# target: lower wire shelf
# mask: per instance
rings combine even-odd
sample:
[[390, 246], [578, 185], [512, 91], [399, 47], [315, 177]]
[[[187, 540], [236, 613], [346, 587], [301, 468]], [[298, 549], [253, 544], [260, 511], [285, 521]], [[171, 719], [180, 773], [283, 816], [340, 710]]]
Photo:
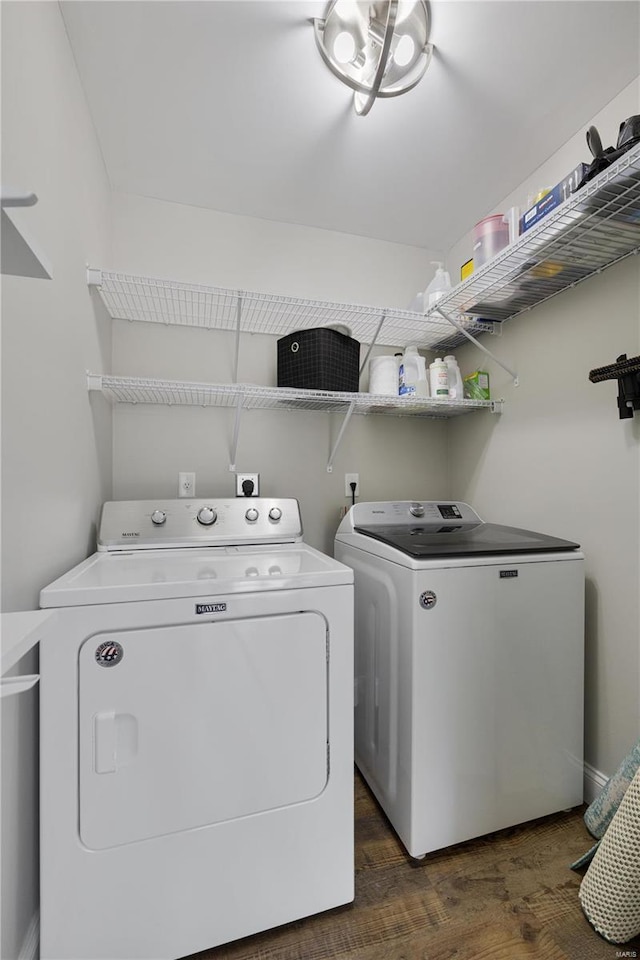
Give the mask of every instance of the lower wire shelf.
[[327, 412], [386, 415], [446, 419], [477, 410], [488, 409], [495, 413], [502, 413], [503, 400], [441, 400], [429, 398], [397, 398], [385, 395], [266, 387], [252, 384], [217, 384], [102, 375], [87, 373], [88, 390], [101, 392], [108, 400], [115, 403], [179, 405], [226, 407], [249, 410], [254, 409]]

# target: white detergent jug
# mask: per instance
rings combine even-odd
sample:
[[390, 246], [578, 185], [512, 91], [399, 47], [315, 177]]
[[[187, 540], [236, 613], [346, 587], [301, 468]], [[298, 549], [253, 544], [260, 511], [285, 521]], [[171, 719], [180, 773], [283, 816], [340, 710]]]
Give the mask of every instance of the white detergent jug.
[[400, 396], [406, 396], [425, 397], [429, 396], [429, 390], [426, 369], [425, 358], [418, 354], [417, 347], [413, 346], [406, 347], [399, 369], [399, 387], [398, 392]]
[[431, 397], [439, 399], [449, 399], [449, 386], [448, 367], [442, 358], [436, 358], [430, 366]]
[[462, 376], [456, 358], [452, 355], [443, 357], [448, 369], [448, 377], [449, 399], [463, 399], [464, 395]]
[[369, 392], [375, 394], [380, 394], [398, 396], [398, 386], [399, 366], [398, 357], [390, 355], [372, 357], [369, 362]]

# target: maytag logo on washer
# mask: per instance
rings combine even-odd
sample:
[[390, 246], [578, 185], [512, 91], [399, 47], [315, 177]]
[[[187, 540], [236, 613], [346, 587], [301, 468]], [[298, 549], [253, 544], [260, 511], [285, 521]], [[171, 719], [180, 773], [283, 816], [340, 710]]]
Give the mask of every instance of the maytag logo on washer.
[[432, 609], [437, 603], [437, 599], [436, 595], [433, 591], [429, 590], [425, 591], [420, 595], [419, 602], [422, 608], [428, 610]]
[[197, 604], [195, 606], [195, 612], [197, 615], [214, 613], [226, 611], [227, 607], [226, 602], [221, 602], [219, 603]]
[[124, 651], [122, 645], [115, 641], [105, 641], [99, 645], [95, 653], [95, 659], [98, 664], [103, 667], [111, 667], [116, 665], [122, 661], [124, 655]]

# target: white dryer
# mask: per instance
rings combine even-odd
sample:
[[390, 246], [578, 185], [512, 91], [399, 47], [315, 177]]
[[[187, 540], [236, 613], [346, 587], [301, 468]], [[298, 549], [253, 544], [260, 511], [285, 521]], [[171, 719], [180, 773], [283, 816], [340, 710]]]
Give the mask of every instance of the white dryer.
[[355, 610], [356, 684], [355, 739], [356, 762], [412, 857], [582, 803], [583, 790], [584, 559], [576, 543], [524, 530], [484, 522], [467, 504], [451, 502], [357, 503], [346, 515], [336, 535], [335, 556], [355, 571]]
[[41, 606], [59, 608], [54, 632], [41, 646], [41, 957], [45, 960], [171, 960], [351, 901], [354, 894], [353, 833], [353, 572], [304, 543], [297, 501], [254, 499], [106, 503], [102, 512], [98, 552], [42, 591]]

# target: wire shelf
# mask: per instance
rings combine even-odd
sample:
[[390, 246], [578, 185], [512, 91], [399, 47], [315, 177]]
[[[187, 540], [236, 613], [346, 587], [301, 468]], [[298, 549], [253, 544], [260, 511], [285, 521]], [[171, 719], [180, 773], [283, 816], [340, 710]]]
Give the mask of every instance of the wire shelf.
[[476, 410], [487, 409], [501, 413], [502, 401], [440, 400], [426, 398], [397, 398], [374, 394], [270, 388], [251, 384], [215, 384], [87, 374], [89, 390], [101, 391], [108, 400], [115, 403], [178, 405], [228, 407], [245, 410], [264, 409], [347, 413], [353, 404], [353, 413], [446, 419]]
[[549, 214], [544, 219], [439, 301], [438, 306], [453, 315], [463, 314], [498, 321], [510, 319], [628, 256], [640, 250], [640, 145], [637, 145]]
[[[305, 299], [233, 290], [89, 269], [89, 282], [96, 287], [109, 313], [112, 318], [232, 331], [237, 329], [239, 303], [241, 332], [283, 336], [293, 331], [334, 324], [343, 324], [350, 328], [355, 339], [362, 343], [395, 346], [414, 344], [423, 349], [446, 351], [466, 342], [466, 337], [439, 315], [428, 317], [411, 311]], [[494, 323], [465, 318], [462, 324], [473, 334], [494, 332]]]
[[[550, 298], [640, 249], [640, 143], [563, 203], [559, 207], [438, 302], [438, 307], [456, 319], [471, 335], [500, 332], [500, 323]], [[361, 343], [394, 346], [413, 344], [421, 348], [445, 353], [467, 342], [467, 338], [433, 308], [424, 315], [412, 311], [271, 295], [88, 269], [89, 283], [96, 287], [112, 318], [234, 331], [262, 333], [281, 337], [295, 330], [344, 323]]]

